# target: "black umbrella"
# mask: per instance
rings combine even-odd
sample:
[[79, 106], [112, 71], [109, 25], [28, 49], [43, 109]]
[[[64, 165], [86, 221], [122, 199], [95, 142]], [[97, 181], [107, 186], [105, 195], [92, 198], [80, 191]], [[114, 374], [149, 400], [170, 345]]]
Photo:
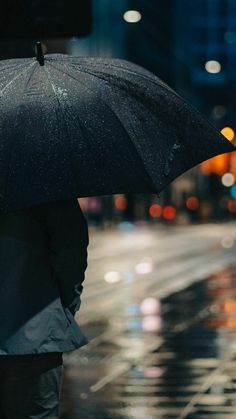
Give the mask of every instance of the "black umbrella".
[[158, 193], [179, 175], [202, 161], [219, 154], [235, 150], [234, 146], [221, 135], [202, 115], [155, 75], [136, 65], [124, 60], [102, 58], [76, 57], [59, 54], [50, 54], [43, 57], [38, 44], [38, 58], [33, 58], [5, 60], [0, 62], [0, 207], [5, 212], [45, 202], [96, 195], [105, 195], [117, 193]]

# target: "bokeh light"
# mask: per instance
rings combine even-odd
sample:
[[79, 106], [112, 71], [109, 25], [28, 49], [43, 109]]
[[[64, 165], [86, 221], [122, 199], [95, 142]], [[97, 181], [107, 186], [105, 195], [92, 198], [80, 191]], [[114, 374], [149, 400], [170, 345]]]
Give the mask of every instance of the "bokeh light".
[[176, 213], [176, 209], [172, 206], [166, 206], [165, 208], [164, 206], [163, 213], [163, 218], [166, 220], [170, 221], [175, 219]]
[[224, 137], [230, 141], [233, 141], [235, 136], [235, 133], [233, 129], [227, 126], [225, 127], [221, 130], [222, 135], [224, 135]]
[[226, 108], [224, 106], [220, 105], [216, 105], [216, 107], [215, 105], [212, 111], [212, 115], [214, 119], [219, 119], [223, 118], [226, 114]]
[[230, 299], [231, 298], [227, 299], [223, 304], [225, 313], [226, 312], [231, 312], [236, 313], [236, 300], [234, 299]]
[[141, 314], [148, 315], [153, 314], [160, 313], [161, 304], [159, 299], [152, 297], [147, 297], [149, 298], [145, 298], [140, 304], [140, 311], [143, 313]]
[[143, 373], [145, 377], [152, 378], [156, 378], [161, 377], [165, 374], [166, 370], [166, 368], [165, 367], [151, 366], [144, 366], [143, 368], [142, 366]]
[[234, 244], [234, 238], [231, 236], [224, 236], [221, 240], [221, 244], [223, 248], [232, 248]]
[[115, 283], [120, 281], [122, 277], [121, 273], [117, 271], [111, 271], [107, 272], [104, 276], [105, 281], [108, 283]]
[[160, 330], [162, 325], [162, 321], [161, 317], [152, 315], [153, 316], [145, 316], [142, 321], [142, 327], [145, 331], [154, 332], [154, 331], [156, 332]]
[[230, 195], [231, 193], [232, 198], [236, 198], [236, 185], [233, 185], [230, 190]]
[[230, 187], [234, 184], [235, 180], [235, 179], [232, 173], [226, 173], [222, 176], [221, 180], [222, 184], [226, 187]]
[[152, 204], [149, 209], [149, 213], [152, 218], [157, 218], [161, 217], [162, 211], [162, 207], [160, 205], [156, 204]]
[[199, 199], [197, 197], [193, 196], [189, 197], [186, 201], [186, 207], [190, 210], [194, 210], [192, 211], [199, 209]]
[[233, 200], [229, 200], [227, 205], [228, 209], [231, 213], [236, 213], [236, 199], [231, 199]]
[[123, 18], [126, 22], [131, 23], [135, 23], [139, 22], [142, 18], [142, 16], [140, 12], [136, 10], [128, 10], [123, 14]]
[[210, 60], [205, 63], [205, 68], [207, 72], [214, 74], [219, 73], [221, 70], [221, 65], [219, 61], [214, 60]]
[[127, 200], [125, 196], [121, 195], [117, 196], [115, 196], [115, 201], [114, 199], [115, 206], [117, 210], [122, 211], [127, 207]]
[[141, 274], [146, 274], [150, 273], [153, 269], [153, 263], [151, 258], [146, 258], [139, 262], [140, 263], [136, 264], [135, 269], [136, 273]]
[[224, 35], [224, 39], [226, 43], [231, 44], [232, 44], [236, 43], [236, 33], [232, 31], [226, 31]]

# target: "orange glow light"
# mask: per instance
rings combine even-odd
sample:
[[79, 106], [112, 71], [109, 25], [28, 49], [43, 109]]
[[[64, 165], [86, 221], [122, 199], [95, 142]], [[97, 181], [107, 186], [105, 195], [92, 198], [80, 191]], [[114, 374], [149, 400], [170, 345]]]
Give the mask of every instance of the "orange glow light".
[[217, 174], [221, 176], [228, 171], [229, 162], [230, 156], [228, 155], [232, 153], [228, 153], [226, 154], [222, 154], [212, 158], [206, 161], [201, 164], [201, 171], [202, 173], [207, 175], [211, 173], [213, 173]]
[[228, 209], [231, 213], [236, 213], [236, 199], [231, 199], [233, 200], [229, 200], [227, 205]]
[[186, 202], [186, 207], [190, 210], [197, 210], [199, 207], [199, 199], [197, 197], [193, 196], [192, 196], [188, 198]]
[[164, 219], [169, 220], [173, 220], [175, 218], [176, 214], [176, 209], [172, 206], [167, 206], [165, 207], [164, 207], [163, 211], [163, 215]]
[[227, 126], [225, 127], [221, 130], [221, 134], [224, 135], [224, 136], [227, 140], [232, 141], [234, 140], [235, 133], [233, 129]]
[[160, 217], [162, 213], [162, 207], [160, 205], [156, 204], [152, 204], [149, 209], [149, 213], [151, 217], [156, 218]]
[[116, 197], [115, 198], [115, 205], [116, 209], [121, 211], [124, 210], [127, 206], [127, 199], [123, 196], [118, 196]]
[[236, 154], [234, 151], [233, 153], [229, 153], [231, 154], [230, 159], [230, 171], [236, 178], [236, 155], [234, 154]]
[[224, 310], [225, 312], [234, 313], [236, 312], [236, 300], [232, 299], [227, 299], [224, 303]]

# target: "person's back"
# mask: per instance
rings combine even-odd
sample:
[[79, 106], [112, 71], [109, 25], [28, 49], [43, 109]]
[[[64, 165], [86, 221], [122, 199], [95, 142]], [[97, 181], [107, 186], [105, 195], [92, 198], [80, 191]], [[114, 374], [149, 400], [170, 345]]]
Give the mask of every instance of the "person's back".
[[[57, 392], [61, 374], [62, 353], [76, 349], [88, 343], [86, 336], [82, 333], [74, 318], [74, 314], [79, 309], [81, 302], [80, 296], [83, 288], [82, 284], [87, 264], [88, 229], [86, 219], [81, 210], [77, 199], [39, 205], [6, 214], [0, 214], [0, 366], [1, 383], [0, 394], [0, 418], [17, 419], [32, 417], [40, 418], [41, 411], [44, 418], [57, 418], [57, 404], [55, 400], [53, 406], [43, 406], [44, 401], [38, 396], [40, 410], [30, 402], [29, 397], [36, 398], [32, 393], [32, 383], [29, 389], [28, 396], [25, 386], [25, 380], [31, 381], [19, 369], [20, 363], [25, 366], [28, 361], [29, 368], [28, 372], [35, 383], [37, 373], [45, 377], [54, 376], [55, 391]], [[12, 392], [19, 395], [19, 400], [14, 403], [14, 396]], [[20, 390], [22, 384], [20, 380], [24, 380], [24, 389]], [[57, 371], [58, 380], [55, 380], [55, 371]], [[17, 380], [14, 372], [18, 371]], [[45, 372], [40, 370], [40, 364]], [[26, 402], [24, 407], [24, 393]], [[47, 374], [44, 366], [47, 365]], [[44, 416], [48, 410], [48, 416]], [[50, 384], [48, 390], [52, 389]], [[14, 381], [15, 388], [12, 387]]]

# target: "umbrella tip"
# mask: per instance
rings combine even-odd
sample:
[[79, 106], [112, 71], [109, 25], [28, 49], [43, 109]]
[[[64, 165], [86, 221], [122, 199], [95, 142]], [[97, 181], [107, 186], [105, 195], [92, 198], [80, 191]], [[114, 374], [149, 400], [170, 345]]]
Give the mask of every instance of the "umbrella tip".
[[43, 66], [44, 64], [44, 58], [42, 46], [41, 42], [36, 42], [35, 47], [36, 53], [36, 57], [40, 65]]

